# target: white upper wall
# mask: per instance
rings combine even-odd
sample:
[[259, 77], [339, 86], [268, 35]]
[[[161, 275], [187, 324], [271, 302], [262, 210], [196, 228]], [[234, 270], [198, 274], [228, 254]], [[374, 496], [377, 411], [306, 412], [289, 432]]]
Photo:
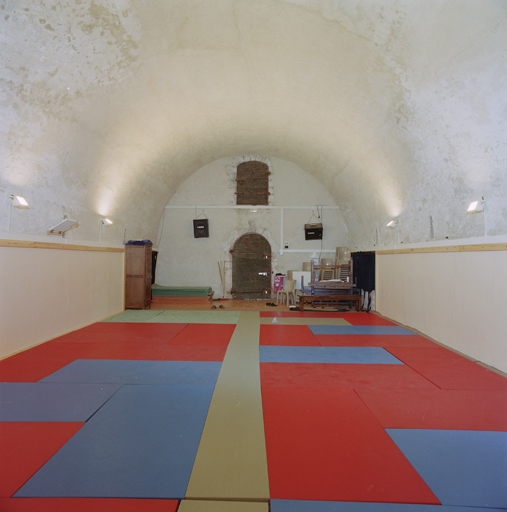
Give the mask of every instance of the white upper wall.
[[[236, 208], [236, 185], [231, 175], [240, 162], [261, 158], [254, 155], [245, 155], [241, 157], [223, 158], [204, 166], [188, 178], [179, 188], [167, 206], [156, 244], [159, 250], [156, 272], [156, 282], [163, 285], [180, 286], [212, 286], [216, 297], [221, 296], [222, 286], [217, 262], [227, 262], [226, 280], [230, 280], [230, 251], [238, 237], [246, 233], [255, 232], [265, 237], [271, 245], [273, 273], [285, 273], [289, 270], [301, 270], [303, 261], [310, 261], [312, 255], [334, 258], [336, 246], [348, 246], [348, 234], [341, 211], [331, 195], [318, 180], [294, 164], [275, 158], [261, 161], [269, 165], [271, 173], [271, 209], [258, 208], [256, 212], [251, 212], [249, 207]], [[323, 240], [305, 240], [304, 224], [310, 222], [323, 222]], [[209, 238], [193, 238], [193, 219], [207, 217], [209, 224]], [[284, 250], [285, 241], [289, 244], [289, 250]], [[225, 292], [230, 290], [229, 282]]]
[[482, 216], [464, 216], [468, 202], [483, 195], [487, 201], [487, 235], [507, 234], [507, 96], [506, 91], [507, 3], [502, 0], [223, 0], [214, 3], [197, 0], [96, 0], [92, 2], [49, 0], [44, 2], [0, 1], [0, 80], [0, 191], [1, 231], [7, 231], [8, 194], [25, 195], [33, 209], [12, 214], [10, 231], [41, 236], [65, 214], [81, 222], [68, 236], [90, 241], [99, 240], [99, 219], [105, 215], [116, 222], [102, 237], [109, 243], [120, 243], [126, 238], [156, 238], [164, 208], [187, 178], [208, 164], [232, 155], [254, 154], [290, 162], [319, 180], [342, 210], [352, 248], [389, 245], [391, 236], [383, 231], [388, 218], [400, 216], [400, 241], [411, 243], [482, 236], [486, 232]]

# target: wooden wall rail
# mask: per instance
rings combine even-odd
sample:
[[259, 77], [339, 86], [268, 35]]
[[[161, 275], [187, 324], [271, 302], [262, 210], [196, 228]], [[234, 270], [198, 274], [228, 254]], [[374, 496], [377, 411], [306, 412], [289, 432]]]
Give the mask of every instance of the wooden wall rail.
[[90, 246], [71, 244], [29, 241], [17, 240], [8, 240], [0, 239], [0, 247], [34, 248], [64, 250], [84, 251], [103, 252], [118, 252], [122, 253], [125, 252], [124, 248], [105, 247], [97, 246]]
[[404, 249], [382, 250], [376, 251], [376, 255], [403, 254], [428, 253], [440, 253], [463, 252], [486, 251], [507, 251], [507, 243], [496, 243], [492, 244], [482, 244], [464, 245], [433, 247], [410, 248]]

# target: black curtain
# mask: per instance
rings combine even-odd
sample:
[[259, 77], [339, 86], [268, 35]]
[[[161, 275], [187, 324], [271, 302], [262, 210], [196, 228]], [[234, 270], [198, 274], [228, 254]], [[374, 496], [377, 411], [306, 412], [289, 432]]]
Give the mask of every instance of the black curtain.
[[152, 253], [152, 277], [151, 284], [154, 284], [155, 282], [156, 265], [157, 261], [158, 251], [153, 250]]
[[375, 288], [375, 252], [356, 252], [352, 254], [353, 266], [353, 278], [357, 289], [371, 293]]

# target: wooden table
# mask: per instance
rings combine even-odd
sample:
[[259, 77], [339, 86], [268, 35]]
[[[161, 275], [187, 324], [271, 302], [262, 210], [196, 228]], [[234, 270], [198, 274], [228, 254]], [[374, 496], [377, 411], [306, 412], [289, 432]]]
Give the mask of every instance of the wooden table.
[[354, 306], [356, 311], [361, 311], [361, 306], [362, 296], [359, 294], [337, 293], [330, 295], [303, 295], [299, 297], [299, 310], [304, 312], [304, 305], [308, 303], [313, 304], [317, 303], [324, 304], [336, 304], [339, 302], [354, 302]]

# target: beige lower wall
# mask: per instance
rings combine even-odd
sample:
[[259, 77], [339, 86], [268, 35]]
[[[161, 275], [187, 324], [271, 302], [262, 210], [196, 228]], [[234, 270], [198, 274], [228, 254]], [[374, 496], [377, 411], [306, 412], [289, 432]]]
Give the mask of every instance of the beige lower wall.
[[0, 357], [4, 357], [44, 341], [110, 316], [123, 310], [124, 298], [124, 254], [122, 250], [108, 250], [85, 247], [81, 250], [41, 248], [30, 246], [0, 246]]
[[507, 250], [458, 250], [454, 252], [419, 252], [377, 253], [377, 275], [376, 304], [378, 312], [396, 321], [413, 328], [447, 346], [507, 373]]

